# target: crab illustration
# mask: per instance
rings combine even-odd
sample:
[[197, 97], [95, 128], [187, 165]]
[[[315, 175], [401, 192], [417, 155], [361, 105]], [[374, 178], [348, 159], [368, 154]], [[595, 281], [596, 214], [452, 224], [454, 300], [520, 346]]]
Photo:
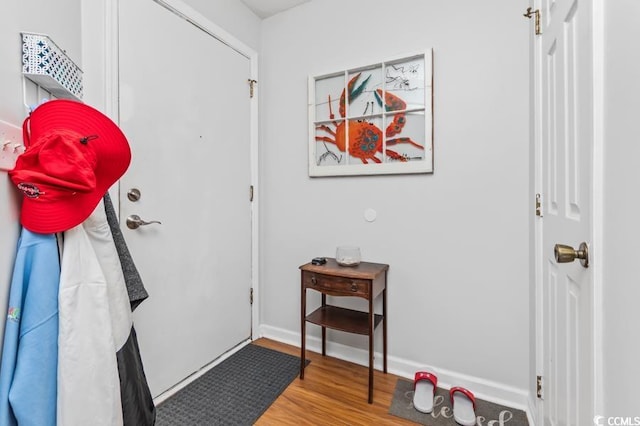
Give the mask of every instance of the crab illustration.
[[[332, 121], [333, 127], [323, 124], [318, 125], [316, 129], [326, 132], [329, 136], [316, 136], [316, 141], [334, 144], [342, 152], [347, 152], [352, 156], [360, 159], [366, 165], [370, 161], [381, 163], [381, 159], [377, 157], [378, 153], [383, 153], [383, 137], [382, 130], [374, 124], [360, 119], [343, 120], [338, 123], [335, 119], [331, 105], [331, 97], [329, 94], [329, 117]], [[406, 123], [405, 113], [401, 112], [394, 115], [392, 122], [385, 128], [386, 146], [384, 153], [391, 159], [404, 162], [408, 161], [405, 156], [387, 147], [402, 144], [409, 144], [423, 150], [425, 148], [408, 137], [393, 137], [401, 133]], [[355, 87], [362, 73], [357, 73], [348, 83], [347, 88], [342, 91], [339, 104], [339, 113], [342, 118], [346, 117], [345, 93], [349, 89], [349, 103], [362, 94], [371, 76]], [[374, 93], [376, 101], [381, 108], [384, 104], [386, 112], [406, 110], [406, 102], [391, 92], [384, 92], [380, 89], [376, 89]]]

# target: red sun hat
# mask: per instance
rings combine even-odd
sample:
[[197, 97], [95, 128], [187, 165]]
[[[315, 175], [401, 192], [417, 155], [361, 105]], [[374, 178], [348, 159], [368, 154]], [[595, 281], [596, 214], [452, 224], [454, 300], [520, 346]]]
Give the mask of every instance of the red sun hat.
[[18, 157], [15, 168], [8, 173], [12, 181], [24, 195], [21, 212], [21, 224], [32, 232], [46, 234], [66, 231], [80, 224], [88, 218], [110, 187], [126, 172], [131, 160], [131, 152], [127, 139], [117, 125], [105, 115], [88, 105], [72, 100], [61, 99], [46, 102], [35, 109], [23, 123], [23, 138], [26, 151]]

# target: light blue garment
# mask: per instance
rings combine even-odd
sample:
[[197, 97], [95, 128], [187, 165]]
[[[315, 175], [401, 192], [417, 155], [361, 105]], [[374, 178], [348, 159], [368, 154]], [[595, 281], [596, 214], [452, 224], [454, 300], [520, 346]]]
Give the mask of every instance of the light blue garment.
[[56, 239], [54, 234], [45, 235], [33, 233], [23, 228], [20, 236], [11, 285], [8, 310], [0, 368], [0, 425], [5, 426], [43, 426], [56, 425], [57, 383], [58, 295], [60, 276], [60, 264]]

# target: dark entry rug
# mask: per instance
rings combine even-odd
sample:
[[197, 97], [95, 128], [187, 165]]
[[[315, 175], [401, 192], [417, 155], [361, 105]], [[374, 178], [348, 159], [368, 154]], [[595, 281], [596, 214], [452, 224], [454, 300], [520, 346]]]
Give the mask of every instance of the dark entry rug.
[[[448, 393], [445, 389], [437, 388], [434, 400], [434, 410], [428, 414], [418, 412], [412, 405], [413, 393], [413, 382], [405, 379], [398, 379], [389, 411], [390, 414], [424, 425], [435, 426], [452, 426], [457, 425], [453, 417], [453, 413]], [[476, 398], [476, 425], [481, 426], [493, 425], [520, 426], [528, 426], [528, 419], [524, 411], [511, 408], [481, 400]]]
[[157, 407], [156, 426], [177, 426], [252, 425], [287, 387], [299, 373], [300, 365], [300, 358], [256, 345], [249, 344], [176, 393]]

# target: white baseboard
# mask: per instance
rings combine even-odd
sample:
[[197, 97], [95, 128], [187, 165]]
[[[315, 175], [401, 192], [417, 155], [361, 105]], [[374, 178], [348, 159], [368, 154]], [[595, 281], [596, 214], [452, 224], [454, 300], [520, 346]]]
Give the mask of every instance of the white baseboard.
[[[416, 371], [428, 369], [438, 376], [438, 386], [447, 389], [453, 386], [462, 386], [471, 390], [478, 398], [498, 404], [525, 411], [532, 426], [532, 402], [526, 390], [517, 388], [492, 381], [449, 370], [429, 366], [401, 358], [387, 355], [388, 372], [407, 379], [412, 380]], [[326, 349], [327, 355], [368, 367], [368, 352], [365, 350], [327, 341]], [[294, 346], [300, 347], [300, 334], [283, 329], [261, 324], [259, 332], [260, 337], [264, 337]], [[306, 349], [313, 352], [321, 353], [321, 339], [314, 336], [307, 336]], [[382, 353], [374, 352], [374, 368], [382, 371]]]
[[528, 406], [527, 415], [529, 423], [530, 426], [534, 426], [538, 423], [536, 423], [537, 419], [537, 404], [534, 396], [530, 395], [528, 399]]

